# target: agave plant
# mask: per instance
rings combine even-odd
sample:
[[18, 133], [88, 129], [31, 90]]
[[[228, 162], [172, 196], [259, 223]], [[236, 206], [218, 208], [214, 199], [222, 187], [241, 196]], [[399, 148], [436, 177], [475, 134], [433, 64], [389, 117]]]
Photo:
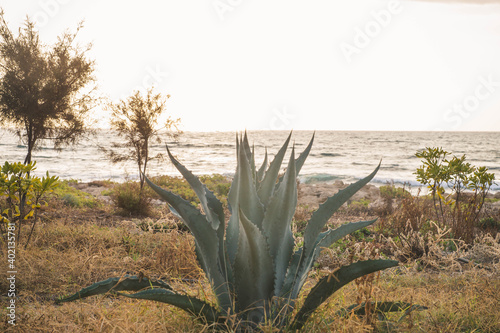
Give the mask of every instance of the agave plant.
[[[176, 292], [165, 282], [132, 276], [113, 278], [96, 283], [58, 302], [70, 301], [111, 291], [127, 297], [159, 301], [179, 307], [208, 323], [220, 327], [231, 327], [237, 330], [253, 329], [266, 322], [280, 329], [300, 329], [317, 307], [342, 286], [364, 275], [395, 266], [398, 261], [388, 260], [369, 260], [356, 262], [340, 268], [330, 275], [322, 278], [310, 291], [300, 309], [292, 319], [292, 312], [310, 270], [322, 250], [348, 234], [372, 224], [375, 220], [350, 223], [322, 232], [325, 225], [334, 212], [374, 177], [381, 164], [368, 176], [347, 187], [325, 201], [311, 217], [305, 230], [303, 246], [298, 249], [292, 232], [291, 225], [297, 203], [297, 176], [309, 153], [315, 136], [297, 159], [293, 146], [284, 176], [278, 175], [290, 141], [291, 134], [268, 166], [267, 150], [261, 167], [256, 167], [253, 147], [251, 150], [246, 133], [236, 139], [237, 167], [228, 197], [228, 203], [231, 215], [226, 225], [222, 203], [206, 187], [167, 150], [172, 162], [191, 186], [201, 202], [203, 213], [181, 197], [157, 186], [147, 179], [147, 183], [168, 203], [172, 212], [180, 217], [189, 228], [194, 237], [196, 256], [213, 289], [217, 302], [213, 304]], [[119, 293], [119, 291], [138, 291], [135, 293]]]

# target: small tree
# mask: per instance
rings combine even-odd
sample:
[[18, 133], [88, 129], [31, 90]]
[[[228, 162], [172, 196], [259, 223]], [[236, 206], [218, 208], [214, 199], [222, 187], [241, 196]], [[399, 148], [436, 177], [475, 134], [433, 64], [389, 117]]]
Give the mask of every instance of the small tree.
[[[440, 148], [428, 148], [416, 153], [416, 157], [422, 158], [422, 164], [415, 172], [418, 181], [429, 188], [433, 199], [437, 221], [441, 220], [443, 225], [448, 224], [456, 238], [463, 239], [467, 244], [472, 244], [474, 237], [474, 228], [477, 223], [487, 195], [495, 179], [495, 175], [488, 172], [488, 168], [474, 166], [467, 162], [465, 154], [460, 157], [454, 156], [450, 159], [445, 158], [450, 153]], [[445, 197], [444, 184], [446, 184], [451, 193]]]
[[0, 8], [0, 120], [15, 126], [17, 134], [26, 146], [28, 150], [24, 163], [29, 164], [32, 158], [32, 153], [41, 139], [53, 139], [55, 148], [59, 148], [63, 145], [74, 143], [85, 131], [85, 120], [89, 110], [95, 105], [96, 99], [92, 97], [95, 88], [93, 74], [94, 68], [94, 62], [87, 59], [86, 54], [90, 49], [90, 45], [83, 49], [74, 45], [76, 36], [82, 25], [80, 24], [74, 34], [66, 32], [59, 36], [57, 42], [49, 48], [40, 41], [38, 33], [35, 29], [34, 23], [27, 18], [24, 27], [19, 29], [17, 37], [11, 32], [5, 20], [3, 12]]
[[148, 162], [154, 159], [161, 159], [164, 154], [158, 154], [154, 156], [150, 156], [150, 143], [154, 141], [161, 143], [161, 134], [164, 130], [166, 135], [172, 137], [177, 137], [180, 133], [178, 126], [180, 119], [173, 119], [169, 116], [163, 126], [158, 126], [159, 119], [165, 109], [165, 104], [170, 95], [162, 96], [162, 93], [154, 93], [154, 88], [149, 88], [144, 96], [139, 91], [135, 91], [130, 97], [117, 103], [109, 103], [108, 108], [112, 113], [112, 117], [110, 123], [111, 128], [116, 131], [118, 135], [124, 139], [124, 142], [111, 142], [111, 149], [100, 147], [113, 164], [131, 160], [137, 164], [140, 182], [139, 202], [142, 198], [145, 179], [144, 176], [147, 171]]

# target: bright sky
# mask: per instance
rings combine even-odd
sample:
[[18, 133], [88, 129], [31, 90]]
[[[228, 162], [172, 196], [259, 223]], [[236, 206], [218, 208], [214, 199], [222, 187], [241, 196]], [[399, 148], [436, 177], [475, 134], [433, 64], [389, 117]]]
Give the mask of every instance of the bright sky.
[[500, 0], [460, 1], [416, 1], [319, 0], [311, 1], [215, 0], [193, 1], [4, 0], [1, 5], [11, 29], [17, 30], [27, 15], [36, 21], [43, 41], [51, 44], [66, 28], [75, 31], [78, 21], [86, 20], [78, 39], [81, 44], [94, 43], [89, 55], [96, 60], [100, 93], [116, 101], [131, 94], [134, 89], [144, 89], [153, 84], [162, 93], [172, 95], [167, 104], [168, 115], [181, 118], [183, 130], [293, 129], [300, 130], [500, 130]]

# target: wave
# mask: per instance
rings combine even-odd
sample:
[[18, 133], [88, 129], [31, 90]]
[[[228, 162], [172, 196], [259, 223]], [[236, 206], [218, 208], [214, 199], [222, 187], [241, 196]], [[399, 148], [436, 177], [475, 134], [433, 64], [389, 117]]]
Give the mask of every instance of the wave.
[[321, 153], [318, 155], [328, 157], [339, 157], [344, 155], [337, 153]]
[[331, 183], [332, 181], [341, 179], [342, 177], [330, 174], [326, 174], [322, 173], [321, 174], [317, 174], [301, 175], [298, 176], [300, 182], [304, 184], [310, 184], [327, 183]]

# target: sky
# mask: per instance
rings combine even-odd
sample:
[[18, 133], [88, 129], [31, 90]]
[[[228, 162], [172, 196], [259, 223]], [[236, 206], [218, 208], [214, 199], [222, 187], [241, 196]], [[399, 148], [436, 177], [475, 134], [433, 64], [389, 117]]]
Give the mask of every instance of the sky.
[[[160, 93], [171, 95], [166, 104], [166, 115], [181, 119], [181, 129], [187, 131], [293, 130], [383, 130], [426, 131], [500, 131], [500, 0], [483, 0], [343, 1], [321, 0], [312, 1], [214, 0], [192, 1], [0, 0], [10, 29], [17, 31], [27, 16], [36, 22], [42, 40], [51, 45], [64, 30], [75, 31], [79, 21], [85, 20], [77, 40], [82, 45], [93, 43], [88, 57], [95, 59], [99, 93], [116, 102], [138, 89], [143, 91], [153, 85]], [[98, 107], [94, 113], [103, 127], [107, 125], [107, 113]]]

